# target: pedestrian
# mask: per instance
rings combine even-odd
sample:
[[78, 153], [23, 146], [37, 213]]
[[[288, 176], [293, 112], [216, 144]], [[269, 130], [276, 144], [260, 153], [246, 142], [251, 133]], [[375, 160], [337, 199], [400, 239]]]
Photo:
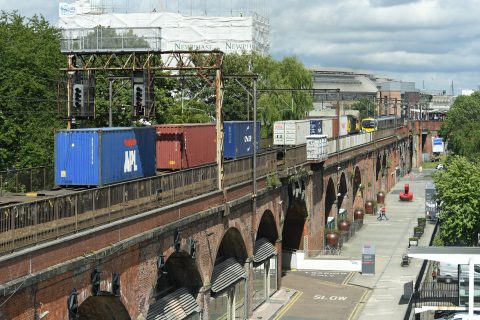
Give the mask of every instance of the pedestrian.
[[432, 274], [433, 288], [435, 288], [435, 285], [437, 281], [437, 268], [434, 267], [432, 271]]
[[386, 208], [384, 205], [382, 208], [382, 213], [383, 217], [385, 220], [389, 220], [387, 216], [386, 215]]
[[380, 220], [384, 220], [382, 219], [389, 220], [387, 216], [386, 215], [386, 209], [385, 205], [382, 205], [379, 211], [379, 218], [376, 219]]

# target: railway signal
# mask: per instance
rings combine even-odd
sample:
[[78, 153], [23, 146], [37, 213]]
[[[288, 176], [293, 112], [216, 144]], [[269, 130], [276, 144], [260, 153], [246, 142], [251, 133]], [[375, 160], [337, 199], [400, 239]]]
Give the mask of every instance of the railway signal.
[[80, 113], [80, 110], [83, 108], [84, 104], [84, 85], [82, 84], [77, 84], [73, 85], [73, 105], [76, 110], [78, 110], [77, 113]]
[[137, 115], [142, 115], [144, 114], [145, 102], [145, 88], [144, 84], [134, 84], [133, 88], [134, 100], [134, 106]]

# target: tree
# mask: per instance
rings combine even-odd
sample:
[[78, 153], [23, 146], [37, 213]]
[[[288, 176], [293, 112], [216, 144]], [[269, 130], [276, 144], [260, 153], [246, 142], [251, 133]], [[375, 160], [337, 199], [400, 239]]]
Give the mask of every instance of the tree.
[[438, 198], [441, 200], [440, 213], [441, 224], [438, 238], [441, 244], [448, 246], [455, 245], [463, 245], [470, 246], [476, 244], [478, 240], [477, 235], [480, 231], [480, 199], [478, 193], [480, 189], [480, 164], [471, 162], [464, 157], [454, 156], [447, 163], [446, 170], [442, 170], [434, 175], [434, 180], [436, 185]]
[[15, 12], [7, 13], [2, 11], [0, 15], [0, 79], [0, 170], [11, 167], [29, 167], [53, 162], [53, 138], [55, 130], [62, 127], [63, 123], [57, 116], [59, 101], [66, 98], [58, 96], [58, 92], [64, 91], [65, 83], [61, 76], [60, 67], [66, 66], [66, 58], [60, 53], [60, 35], [59, 30], [53, 27], [42, 17], [35, 16], [27, 20]]
[[448, 149], [455, 154], [465, 156], [471, 159], [478, 158], [480, 154], [480, 92], [476, 92], [470, 96], [459, 96], [446, 114], [446, 117], [439, 133], [446, 139]]
[[375, 116], [375, 112], [376, 106], [374, 102], [368, 99], [364, 98], [363, 98], [356, 102], [352, 105], [352, 109], [358, 110], [360, 113], [360, 117], [361, 119], [369, 117], [373, 117]]
[[[294, 57], [287, 57], [280, 61], [276, 61], [270, 56], [264, 56], [255, 53], [251, 54], [230, 54], [225, 57], [224, 68], [224, 74], [246, 74], [251, 73], [258, 74], [257, 89], [257, 117], [262, 123], [261, 137], [271, 136], [273, 132], [273, 123], [278, 120], [303, 119], [312, 107], [312, 99], [311, 94], [308, 90], [312, 88], [312, 80], [311, 73]], [[251, 97], [250, 103], [247, 107], [247, 92], [235, 81], [229, 81], [225, 86], [224, 108], [225, 120], [244, 120], [248, 117], [252, 120], [253, 104]], [[252, 84], [250, 79], [237, 80], [251, 92]], [[305, 89], [305, 91], [291, 91], [287, 89]]]

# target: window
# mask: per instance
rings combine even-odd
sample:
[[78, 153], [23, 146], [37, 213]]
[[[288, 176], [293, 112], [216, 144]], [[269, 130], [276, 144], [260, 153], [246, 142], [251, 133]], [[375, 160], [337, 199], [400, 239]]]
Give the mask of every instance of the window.
[[[236, 284], [229, 287], [225, 290], [211, 297], [209, 307], [209, 318], [211, 319], [234, 320], [232, 319], [245, 320], [245, 280], [240, 280]], [[229, 307], [231, 306], [236, 306], [233, 308]]]
[[253, 308], [256, 308], [266, 300], [266, 275], [265, 262], [253, 267]]
[[278, 257], [274, 256], [270, 259], [269, 268], [269, 296], [272, 296], [277, 290], [277, 258]]

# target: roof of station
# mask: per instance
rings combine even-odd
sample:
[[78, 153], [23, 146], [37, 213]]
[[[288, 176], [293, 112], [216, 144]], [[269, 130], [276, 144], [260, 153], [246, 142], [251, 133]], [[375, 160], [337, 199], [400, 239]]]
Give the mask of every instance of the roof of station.
[[325, 89], [329, 90], [340, 89], [340, 92], [371, 93], [376, 95], [377, 89], [377, 85], [370, 79], [371, 75], [363, 74], [355, 72], [352, 70], [340, 68], [321, 68], [317, 69], [312, 69], [313, 81], [313, 89]]
[[453, 264], [468, 264], [470, 260], [478, 260], [480, 264], [480, 247], [411, 247], [408, 255], [414, 258], [423, 259], [432, 261], [445, 262]]

